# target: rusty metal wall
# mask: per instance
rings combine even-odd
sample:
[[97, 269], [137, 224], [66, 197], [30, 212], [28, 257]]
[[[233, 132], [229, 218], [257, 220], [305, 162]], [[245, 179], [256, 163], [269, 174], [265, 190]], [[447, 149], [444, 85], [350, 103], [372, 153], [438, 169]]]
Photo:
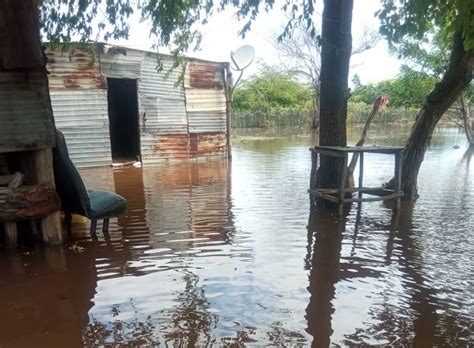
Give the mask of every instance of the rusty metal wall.
[[185, 83], [186, 109], [190, 133], [217, 132], [226, 132], [226, 102], [224, 86], [224, 75], [223, 73], [224, 65], [216, 63], [190, 61], [186, 67]]
[[98, 54], [77, 50], [71, 53], [67, 51], [63, 52], [57, 51], [47, 51], [51, 102], [57, 128], [61, 130], [65, 136], [71, 158], [77, 167], [87, 167], [108, 165], [112, 163], [110, 143], [106, 78], [101, 74]]
[[[214, 155], [222, 155], [226, 153], [226, 106], [224, 88], [223, 64], [192, 60], [188, 60], [185, 73], [180, 67], [168, 72], [172, 64], [172, 57], [130, 49], [116, 48], [103, 50], [94, 50], [100, 54], [76, 50], [72, 55], [68, 52], [48, 52], [52, 106], [57, 125], [64, 133], [74, 162], [80, 167], [107, 165], [112, 163], [110, 143], [106, 77], [138, 79], [138, 90], [141, 146], [142, 162], [147, 163], [156, 163], [168, 160], [191, 158]], [[162, 71], [157, 69], [161, 63]]]
[[48, 98], [47, 78], [43, 72], [39, 71], [29, 71], [31, 72], [19, 71], [15, 72], [1, 71], [0, 74], [0, 152], [5, 152], [52, 147], [55, 139], [54, 130], [54, 121], [46, 102]]
[[100, 59], [100, 66], [102, 75], [109, 78], [138, 79], [141, 77], [141, 65], [144, 57], [144, 53], [145, 52], [131, 49], [112, 47], [105, 45], [99, 57]]
[[[171, 58], [148, 53], [146, 53], [142, 64], [141, 77], [139, 85], [139, 94], [142, 162], [147, 163], [154, 163], [173, 158], [185, 158], [188, 152], [187, 137], [188, 132], [185, 105], [184, 86], [178, 81], [182, 74], [182, 70], [178, 68], [167, 74], [172, 62]], [[157, 72], [158, 64], [162, 64], [164, 70]]]

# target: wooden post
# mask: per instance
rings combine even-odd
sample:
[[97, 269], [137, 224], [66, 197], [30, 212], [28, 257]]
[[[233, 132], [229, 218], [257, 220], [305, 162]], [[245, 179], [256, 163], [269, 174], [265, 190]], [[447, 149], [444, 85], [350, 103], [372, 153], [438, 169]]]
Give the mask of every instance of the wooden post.
[[[359, 181], [358, 185], [360, 190], [363, 187], [363, 178], [364, 160], [364, 154], [362, 151], [359, 156], [360, 160], [359, 161]], [[360, 191], [358, 193], [358, 197], [361, 198], [362, 198], [362, 192]]]
[[[311, 190], [315, 190], [317, 185], [317, 174], [318, 158], [319, 154], [313, 151], [311, 151], [311, 163], [310, 184], [310, 188]], [[316, 205], [316, 198], [311, 195], [309, 195], [310, 199], [310, 209], [314, 209]]]
[[348, 161], [348, 154], [344, 152], [343, 162], [343, 166], [342, 168], [338, 194], [339, 198], [339, 211], [338, 209], [339, 216], [343, 216], [344, 199], [345, 195], [345, 191], [347, 175], [348, 167], [347, 169]]
[[[401, 157], [404, 151], [400, 151], [395, 154], [395, 175], [394, 173], [395, 179], [395, 191], [396, 193], [400, 193], [401, 191], [402, 177], [402, 162]], [[401, 206], [401, 199], [399, 196], [396, 200], [396, 205], [395, 207], [396, 211], [399, 211]]]
[[[53, 188], [55, 187], [54, 180], [52, 153], [52, 148], [31, 151], [26, 157], [23, 166], [26, 171], [26, 177], [34, 184], [44, 184]], [[62, 243], [62, 229], [60, 221], [59, 211], [51, 214], [41, 220], [40, 231], [42, 234], [44, 243], [50, 245], [58, 244]]]
[[7, 248], [16, 248], [17, 246], [17, 226], [16, 222], [12, 221], [9, 221], [4, 223], [5, 233], [5, 240]]

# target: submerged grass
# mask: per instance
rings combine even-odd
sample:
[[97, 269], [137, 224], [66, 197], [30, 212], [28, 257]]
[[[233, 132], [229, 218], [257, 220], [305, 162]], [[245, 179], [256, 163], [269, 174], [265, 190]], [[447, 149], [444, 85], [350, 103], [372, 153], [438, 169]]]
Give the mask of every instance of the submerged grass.
[[[309, 128], [311, 124], [311, 112], [308, 110], [294, 109], [287, 109], [283, 110], [273, 110], [235, 111], [232, 120], [232, 128], [263, 128], [290, 127]], [[413, 122], [419, 110], [414, 108], [393, 108], [387, 107], [377, 114], [373, 121], [374, 124], [401, 123], [406, 123]], [[372, 106], [362, 102], [348, 102], [347, 124], [361, 124], [365, 122], [372, 108]]]

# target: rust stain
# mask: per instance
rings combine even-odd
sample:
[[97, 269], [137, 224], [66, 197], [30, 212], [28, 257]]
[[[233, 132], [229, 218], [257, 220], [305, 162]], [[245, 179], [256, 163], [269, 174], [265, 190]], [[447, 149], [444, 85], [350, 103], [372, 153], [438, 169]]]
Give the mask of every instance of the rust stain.
[[154, 143], [152, 147], [153, 155], [163, 159], [184, 159], [215, 155], [221, 155], [225, 154], [226, 146], [226, 138], [225, 133], [200, 133], [198, 134], [193, 133], [189, 134], [175, 134], [159, 135]]
[[90, 53], [77, 51], [71, 56], [66, 52], [61, 52], [47, 51], [48, 63], [47, 68], [49, 72], [50, 90], [69, 89], [107, 89], [106, 78], [101, 74], [99, 62], [97, 57], [91, 57]]
[[223, 81], [220, 80], [220, 68], [202, 63], [190, 63], [188, 67], [189, 83], [191, 88], [204, 89], [224, 89]]

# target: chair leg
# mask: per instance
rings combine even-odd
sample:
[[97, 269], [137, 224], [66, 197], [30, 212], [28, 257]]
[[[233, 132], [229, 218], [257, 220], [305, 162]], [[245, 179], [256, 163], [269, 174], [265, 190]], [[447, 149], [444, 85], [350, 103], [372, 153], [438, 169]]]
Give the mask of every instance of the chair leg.
[[70, 238], [72, 235], [72, 214], [67, 212], [65, 212], [65, 223], [67, 231], [67, 232]]
[[95, 219], [94, 219], [92, 220], [91, 221], [90, 234], [94, 236], [96, 235], [97, 220]]
[[103, 221], [102, 231], [104, 232], [108, 232], [109, 224], [109, 218], [105, 218]]

